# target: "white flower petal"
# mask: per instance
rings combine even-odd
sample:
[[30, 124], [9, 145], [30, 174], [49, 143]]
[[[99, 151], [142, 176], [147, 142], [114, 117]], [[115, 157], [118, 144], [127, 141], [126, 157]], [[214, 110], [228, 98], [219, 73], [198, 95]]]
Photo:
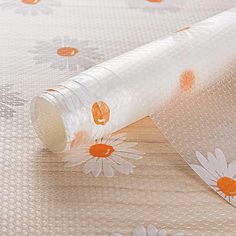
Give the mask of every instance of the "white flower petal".
[[217, 162], [216, 158], [212, 153], [208, 152], [207, 154], [208, 160], [209, 161], [211, 165], [215, 167], [216, 162]]
[[236, 197], [231, 197], [230, 202], [232, 205], [236, 207]]
[[102, 159], [101, 158], [97, 158], [96, 162], [93, 164], [95, 165], [93, 165], [91, 170], [93, 175], [96, 177], [98, 177], [101, 172], [102, 168]]
[[223, 175], [221, 174], [220, 173], [218, 169], [217, 159], [216, 159], [215, 155], [209, 152], [207, 153], [209, 164], [210, 167], [211, 165], [212, 169], [213, 171], [214, 169], [214, 175], [217, 179], [221, 177]]
[[198, 151], [196, 151], [196, 156], [201, 165], [205, 168], [208, 169], [207, 166], [208, 168], [208, 164], [209, 164], [207, 159]]
[[153, 225], [151, 223], [149, 226], [148, 224], [147, 231], [147, 235], [150, 236], [157, 236], [158, 229]]
[[63, 44], [63, 46], [74, 46], [72, 45], [71, 44], [71, 38], [67, 36], [64, 36], [62, 40]]
[[91, 172], [92, 172], [93, 167], [96, 163], [96, 158], [93, 158], [88, 161], [86, 163], [83, 168], [83, 172], [86, 174], [90, 173]]
[[93, 137], [97, 140], [95, 141], [99, 144], [100, 143], [105, 143], [104, 140], [100, 139], [96, 139], [99, 137], [102, 135], [103, 135], [104, 130], [103, 127], [99, 126], [99, 128], [98, 126], [93, 135]]
[[119, 144], [126, 139], [126, 133], [119, 133], [121, 134], [117, 134], [108, 139], [107, 140], [106, 144], [114, 146], [117, 144]]
[[[106, 143], [107, 145], [107, 142], [111, 136], [110, 134], [109, 136], [105, 136], [101, 138], [96, 139], [95, 142], [98, 143]], [[89, 107], [93, 105], [91, 104], [89, 104]]]
[[141, 150], [138, 150], [131, 148], [126, 149], [126, 150], [122, 148], [118, 148], [117, 150], [122, 151], [126, 151], [130, 153], [132, 153], [140, 155], [144, 155], [146, 153], [139, 151]]
[[167, 231], [163, 229], [158, 232], [158, 236], [165, 236], [167, 232], [165, 232]]
[[84, 165], [83, 170], [83, 172], [87, 174], [91, 172], [95, 177], [99, 176], [100, 172], [101, 174], [102, 166], [102, 160], [99, 158], [94, 158], [90, 160]]
[[133, 232], [133, 236], [146, 236], [146, 229], [142, 226], [137, 226], [134, 230]]
[[124, 143], [124, 140], [120, 139], [116, 140], [109, 140], [106, 142], [104, 142], [108, 145], [110, 145], [114, 147], [115, 148], [120, 147], [118, 146]]
[[142, 158], [142, 156], [133, 154], [132, 153], [120, 152], [116, 152], [116, 154], [114, 155], [113, 156], [117, 155], [115, 156], [118, 156], [124, 158], [128, 158], [138, 160]]
[[222, 150], [221, 150], [217, 148], [216, 147], [215, 151], [217, 162], [217, 167], [221, 174], [224, 175], [225, 172], [226, 174], [227, 168], [227, 164], [225, 156]]
[[124, 164], [133, 165], [131, 163], [120, 157], [116, 155], [113, 155], [109, 157], [109, 158], [118, 164], [121, 164], [119, 165]]
[[202, 166], [196, 165], [192, 164], [194, 165], [190, 165], [193, 170], [208, 184], [210, 185], [214, 185], [216, 181], [213, 180], [213, 176], [210, 175]]
[[228, 168], [228, 172], [229, 176], [227, 176], [235, 179], [236, 177], [236, 160], [233, 160], [230, 164], [229, 162]]
[[104, 176], [108, 177], [112, 177], [114, 172], [113, 171], [112, 165], [110, 160], [108, 159], [104, 160], [103, 161], [103, 168]]
[[121, 142], [123, 143], [116, 145], [112, 145], [116, 147], [116, 149], [126, 149], [131, 148], [137, 146], [138, 143], [132, 142]]
[[[211, 161], [210, 161], [206, 158], [198, 151], [196, 151], [196, 156], [201, 165], [212, 175], [213, 175], [215, 180], [216, 179], [219, 177], [216, 173], [215, 170], [215, 165], [213, 165]], [[214, 161], [215, 164], [215, 160], [216, 160], [215, 158], [213, 159]]]
[[127, 175], [133, 172], [133, 170], [134, 166], [130, 163], [127, 163], [123, 162], [119, 164], [110, 158], [111, 159], [111, 163], [112, 167], [118, 171], [119, 172], [123, 174]]
[[127, 151], [117, 151], [116, 150], [115, 155], [119, 155], [117, 156], [128, 158], [135, 159], [137, 160], [142, 158], [144, 156], [141, 156], [145, 154], [143, 153], [141, 153], [129, 152], [129, 150]]

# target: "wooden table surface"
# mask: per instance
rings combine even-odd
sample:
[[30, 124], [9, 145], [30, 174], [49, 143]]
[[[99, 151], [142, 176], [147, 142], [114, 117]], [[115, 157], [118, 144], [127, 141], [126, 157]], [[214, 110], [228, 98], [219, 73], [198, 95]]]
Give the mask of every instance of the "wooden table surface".
[[137, 149], [146, 153], [143, 159], [132, 162], [136, 167], [133, 173], [127, 176], [117, 173], [111, 178], [93, 176], [84, 174], [79, 166], [66, 171], [63, 164], [55, 155], [43, 150], [36, 155], [33, 173], [29, 176], [33, 179], [32, 187], [28, 186], [33, 192], [26, 205], [34, 206], [35, 212], [27, 210], [27, 214], [32, 218], [36, 217], [39, 221], [32, 221], [31, 227], [37, 228], [40, 235], [64, 235], [107, 236], [117, 232], [127, 235], [131, 235], [134, 228], [138, 225], [148, 226], [150, 224], [166, 229], [170, 234], [174, 232], [182, 232], [186, 235], [207, 236], [236, 236], [236, 209], [230, 205], [209, 188], [190, 168], [186, 163], [172, 147], [149, 118], [145, 118], [120, 131], [127, 133], [127, 141], [138, 142]]
[[[161, 228], [165, 228], [174, 232], [183, 232], [187, 235], [227, 235], [231, 236], [236, 235], [236, 209], [226, 202], [213, 191], [198, 177], [181, 157], [176, 152], [168, 141], [163, 136], [158, 129], [153, 123], [150, 118], [146, 118], [120, 131], [128, 133], [128, 141], [135, 141], [139, 142], [138, 148], [146, 153], [145, 157], [136, 163], [136, 168], [133, 175], [124, 178], [118, 185], [121, 187], [123, 183], [131, 182], [131, 185], [127, 184], [127, 189], [123, 197], [134, 199], [126, 206], [134, 212], [132, 219], [126, 219], [125, 213], [122, 218], [124, 222], [130, 222], [126, 225], [122, 224], [118, 231], [124, 232], [130, 232], [131, 228], [137, 224], [147, 225], [151, 223]], [[120, 197], [116, 204], [118, 204], [125, 200]], [[116, 187], [114, 185], [114, 191], [119, 191]], [[122, 192], [118, 194], [122, 197]]]
[[[3, 193], [0, 197], [2, 204], [0, 204], [0, 235], [23, 235], [82, 236], [108, 236], [116, 232], [131, 236], [134, 228], [138, 225], [148, 226], [152, 224], [159, 228], [165, 228], [169, 233], [182, 232], [186, 235], [227, 236], [236, 236], [236, 210], [214, 192], [197, 176], [175, 151], [148, 117], [120, 131], [127, 133], [128, 141], [139, 142], [138, 149], [146, 153], [143, 159], [130, 161], [137, 166], [133, 173], [127, 176], [117, 173], [111, 179], [101, 176], [97, 178], [83, 173], [80, 166], [65, 170], [64, 164], [58, 156], [45, 150], [37, 140], [27, 138], [25, 142], [20, 142], [21, 148], [12, 159], [8, 159], [11, 166], [4, 169], [0, 175]], [[29, 149], [29, 141], [37, 144], [38, 148]], [[15, 159], [19, 158], [20, 162]]]

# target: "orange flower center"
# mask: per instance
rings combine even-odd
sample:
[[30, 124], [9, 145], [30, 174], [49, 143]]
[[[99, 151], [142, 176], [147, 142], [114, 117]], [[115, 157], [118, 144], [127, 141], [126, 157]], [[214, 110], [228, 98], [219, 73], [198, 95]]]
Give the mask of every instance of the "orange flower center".
[[186, 91], [191, 89], [195, 83], [196, 79], [194, 72], [190, 70], [186, 70], [188, 71], [184, 71], [181, 75], [180, 82], [180, 86], [182, 90]]
[[149, 2], [154, 3], [159, 3], [163, 1], [161, 0], [146, 0]]
[[27, 4], [35, 5], [36, 4], [40, 2], [42, 0], [22, 0], [22, 3]]
[[70, 47], [61, 47], [63, 48], [59, 48], [57, 51], [57, 54], [60, 56], [68, 57], [75, 56], [79, 51], [78, 49]]
[[102, 158], [106, 158], [110, 156], [111, 156], [111, 155], [115, 150], [112, 146], [105, 144], [95, 144], [90, 147], [89, 152], [92, 156]]
[[95, 124], [100, 125], [104, 125], [109, 121], [110, 117], [110, 110], [108, 106], [105, 102], [101, 101], [97, 101], [99, 102], [94, 103], [92, 107], [92, 111], [93, 117]]
[[227, 177], [224, 177], [220, 178], [217, 182], [217, 186], [220, 190], [222, 192], [227, 196], [232, 197], [236, 196], [236, 181], [231, 178]]

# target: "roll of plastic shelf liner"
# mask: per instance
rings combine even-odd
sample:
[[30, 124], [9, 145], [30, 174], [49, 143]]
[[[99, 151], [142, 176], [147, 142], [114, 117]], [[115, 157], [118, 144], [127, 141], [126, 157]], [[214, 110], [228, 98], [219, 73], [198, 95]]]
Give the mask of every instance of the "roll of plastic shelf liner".
[[38, 135], [44, 144], [53, 152], [66, 152], [75, 144], [83, 144], [110, 134], [144, 117], [150, 115], [159, 128], [176, 150], [205, 181], [209, 185], [231, 203], [236, 205], [236, 79], [236, 9], [234, 8], [196, 24], [179, 30], [172, 35], [155, 41], [98, 65], [70, 79], [54, 88], [50, 88], [32, 101], [32, 121]]

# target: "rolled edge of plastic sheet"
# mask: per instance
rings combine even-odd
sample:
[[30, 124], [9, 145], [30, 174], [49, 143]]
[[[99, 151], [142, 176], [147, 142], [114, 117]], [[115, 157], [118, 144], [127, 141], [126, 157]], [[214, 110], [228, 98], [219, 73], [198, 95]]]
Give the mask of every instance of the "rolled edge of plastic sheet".
[[65, 82], [54, 88], [49, 89], [32, 102], [32, 119], [35, 129], [43, 143], [53, 152], [61, 152], [69, 150], [73, 147], [107, 135], [144, 117], [150, 115], [163, 133], [181, 155], [190, 165], [211, 187], [232, 204], [236, 205], [236, 163], [235, 159], [236, 147], [236, 76], [236, 9], [234, 8], [189, 27], [180, 30], [167, 38], [163, 38], [129, 52], [96, 66]]

